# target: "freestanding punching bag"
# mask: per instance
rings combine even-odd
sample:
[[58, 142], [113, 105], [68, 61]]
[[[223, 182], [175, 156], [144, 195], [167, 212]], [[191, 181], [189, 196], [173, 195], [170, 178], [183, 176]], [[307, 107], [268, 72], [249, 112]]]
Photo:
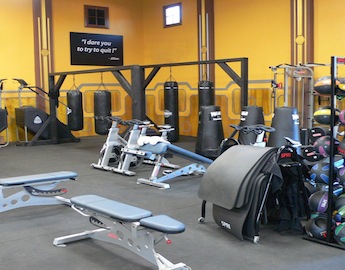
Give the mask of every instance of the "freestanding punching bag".
[[200, 81], [198, 84], [198, 97], [199, 107], [199, 111], [202, 106], [206, 106], [215, 105], [215, 93], [214, 86], [213, 82], [209, 81]]
[[219, 147], [221, 142], [224, 138], [222, 123], [221, 112], [219, 106], [201, 106], [199, 114], [199, 119], [198, 132], [195, 152], [208, 158], [213, 159], [217, 158], [219, 153]]
[[82, 94], [80, 91], [76, 90], [71, 90], [67, 92], [67, 100], [68, 114], [67, 112], [68, 120], [68, 125], [70, 129], [75, 131], [82, 130], [84, 126], [82, 99]]
[[293, 140], [300, 142], [299, 118], [298, 111], [297, 113], [297, 108], [293, 107], [279, 107], [275, 108], [271, 126], [276, 130], [270, 134], [267, 146], [278, 147], [288, 144], [284, 137], [288, 137]]
[[105, 90], [99, 90], [94, 93], [94, 105], [95, 127], [95, 132], [100, 135], [105, 135], [109, 132], [108, 131], [111, 126], [111, 121], [109, 121], [104, 117], [111, 116], [111, 94], [109, 91]]
[[178, 93], [178, 86], [177, 82], [173, 81], [168, 81], [164, 83], [164, 108], [165, 108], [164, 112], [165, 124], [167, 124], [174, 128], [174, 130], [169, 132], [168, 135], [168, 140], [172, 142], [178, 141], [179, 137], [179, 114]]
[[[254, 106], [244, 106], [241, 112], [240, 126], [245, 126], [261, 124], [263, 125], [265, 124], [264, 119], [263, 109], [262, 107]], [[250, 145], [256, 142], [256, 135], [253, 133], [244, 134], [243, 132], [239, 132], [238, 141], [239, 139], [240, 144], [246, 145]]]

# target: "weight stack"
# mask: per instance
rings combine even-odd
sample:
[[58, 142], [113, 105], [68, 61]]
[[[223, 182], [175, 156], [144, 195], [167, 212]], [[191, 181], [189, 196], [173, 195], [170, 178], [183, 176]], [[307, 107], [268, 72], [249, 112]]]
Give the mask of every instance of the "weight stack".
[[164, 108], [165, 108], [164, 112], [165, 124], [167, 124], [171, 126], [174, 130], [169, 132], [168, 135], [168, 140], [172, 142], [178, 141], [179, 137], [179, 113], [178, 92], [178, 86], [177, 82], [171, 81], [169, 81], [164, 83]]
[[298, 111], [297, 113], [297, 108], [293, 107], [279, 107], [275, 108], [271, 126], [276, 130], [270, 134], [268, 142], [268, 146], [273, 147], [278, 147], [288, 144], [284, 137], [288, 137], [296, 141], [300, 142], [299, 118]]
[[[260, 124], [264, 125], [264, 118], [263, 109], [262, 107], [254, 106], [244, 106], [241, 112], [240, 126], [246, 126]], [[244, 134], [243, 132], [239, 132], [238, 141], [239, 139], [240, 144], [245, 145], [250, 145], [256, 142], [256, 135], [253, 133]]]
[[201, 155], [209, 158], [214, 159], [218, 157], [219, 146], [221, 142], [224, 138], [222, 123], [221, 112], [219, 106], [213, 106], [202, 106], [200, 109], [199, 115], [198, 132], [195, 152]]
[[7, 116], [7, 110], [5, 109], [0, 108], [0, 132], [1, 132], [7, 128], [8, 127]]

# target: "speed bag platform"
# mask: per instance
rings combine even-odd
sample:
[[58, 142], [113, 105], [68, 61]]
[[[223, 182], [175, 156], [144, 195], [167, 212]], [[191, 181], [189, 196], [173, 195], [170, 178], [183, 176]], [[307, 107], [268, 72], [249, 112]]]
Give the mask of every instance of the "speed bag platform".
[[213, 217], [216, 223], [222, 228], [242, 240], [246, 239], [255, 242], [258, 240], [262, 214], [269, 190], [272, 192], [280, 188], [283, 182], [280, 169], [276, 162], [277, 152], [277, 148], [267, 147], [261, 147], [246, 145], [236, 145], [229, 148], [210, 165], [201, 180], [201, 184], [198, 193], [199, 198], [213, 204]]

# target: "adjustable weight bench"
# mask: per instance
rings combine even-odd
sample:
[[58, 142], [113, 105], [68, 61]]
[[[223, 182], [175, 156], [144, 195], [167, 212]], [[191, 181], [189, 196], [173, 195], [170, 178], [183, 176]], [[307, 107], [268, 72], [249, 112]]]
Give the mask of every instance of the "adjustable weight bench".
[[176, 234], [184, 232], [185, 228], [184, 224], [166, 215], [162, 215], [152, 216], [152, 212], [147, 210], [136, 207], [95, 195], [81, 195], [70, 199], [73, 209], [85, 216], [88, 216], [91, 224], [100, 228], [93, 230], [89, 230], [79, 233], [61, 237], [55, 238], [53, 244], [59, 247], [65, 247], [67, 243], [90, 238], [121, 246], [122, 247], [133, 252], [149, 262], [157, 266], [159, 270], [186, 269], [191, 269], [183, 263], [174, 264], [155, 251], [154, 246], [163, 239], [170, 243], [167, 237], [168, 234]]
[[[60, 182], [72, 180], [76, 180], [78, 174], [70, 171], [60, 171], [56, 172], [46, 173], [32, 175], [4, 178], [0, 178], [0, 212], [3, 212], [22, 207], [30, 206], [43, 205], [69, 204], [69, 200], [59, 196], [66, 193], [67, 189], [64, 188], [54, 189]], [[24, 189], [6, 196], [4, 190], [15, 189], [17, 188], [22, 188]]]

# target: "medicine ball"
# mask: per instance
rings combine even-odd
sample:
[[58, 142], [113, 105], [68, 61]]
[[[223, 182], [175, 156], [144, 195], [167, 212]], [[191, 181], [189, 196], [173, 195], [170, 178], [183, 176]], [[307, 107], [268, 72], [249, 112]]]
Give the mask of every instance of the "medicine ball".
[[344, 185], [345, 183], [345, 167], [340, 168], [338, 171], [337, 169], [336, 181], [340, 183], [338, 184]]
[[305, 228], [307, 235], [313, 238], [321, 240], [326, 240], [327, 236], [327, 216], [323, 215], [319, 215], [315, 217], [308, 220], [305, 225]]
[[345, 125], [345, 109], [344, 109], [340, 111], [338, 118], [341, 124]]
[[329, 165], [328, 163], [324, 163], [323, 160], [322, 160], [313, 165], [309, 172], [310, 176], [310, 179], [316, 183], [326, 183], [326, 185], [329, 181]]
[[[328, 157], [330, 155], [331, 147], [331, 137], [327, 135], [319, 138], [314, 142], [313, 146], [315, 149], [316, 153], [318, 153], [324, 157]], [[336, 139], [334, 139], [334, 154], [336, 154], [339, 145], [339, 141]]]
[[[332, 93], [331, 84], [331, 76], [324, 76], [315, 81], [314, 88], [314, 89], [318, 95], [322, 96], [329, 95]], [[336, 81], [336, 85], [339, 85], [339, 81], [337, 79]]]
[[335, 228], [334, 233], [334, 238], [336, 241], [338, 243], [343, 246], [345, 246], [345, 222], [343, 223], [342, 223]]
[[339, 143], [337, 146], [337, 153], [343, 156], [345, 156], [345, 138], [342, 138], [344, 139], [340, 142]]
[[326, 212], [326, 211], [328, 207], [328, 191], [317, 191], [311, 195], [308, 200], [308, 203], [312, 211], [322, 213]]
[[[326, 107], [322, 107], [315, 111], [313, 115], [314, 119], [317, 123], [326, 125], [330, 125], [331, 121], [331, 107], [329, 106], [324, 106]], [[339, 118], [339, 110], [335, 109], [335, 113], [334, 111], [335, 117], [335, 123], [338, 122]]]
[[340, 195], [336, 200], [335, 203], [335, 211], [336, 209], [338, 213], [343, 219], [345, 216], [345, 194]]

